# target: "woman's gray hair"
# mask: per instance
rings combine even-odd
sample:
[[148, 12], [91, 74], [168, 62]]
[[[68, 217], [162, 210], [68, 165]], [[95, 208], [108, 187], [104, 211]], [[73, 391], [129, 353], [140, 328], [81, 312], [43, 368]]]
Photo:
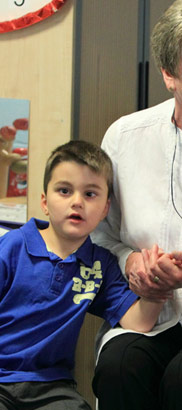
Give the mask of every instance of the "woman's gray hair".
[[182, 55], [182, 0], [176, 0], [166, 11], [161, 17], [158, 22], [155, 26], [153, 30], [151, 38], [151, 42], [152, 52], [158, 69], [164, 68], [168, 73], [174, 77], [179, 77], [179, 65]]

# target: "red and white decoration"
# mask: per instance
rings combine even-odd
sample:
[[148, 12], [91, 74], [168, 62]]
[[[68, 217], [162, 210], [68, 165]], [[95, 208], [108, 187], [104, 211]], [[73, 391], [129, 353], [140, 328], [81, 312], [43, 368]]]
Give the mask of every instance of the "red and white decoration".
[[0, 0], [0, 33], [3, 33], [27, 27], [31, 25], [39, 22], [48, 17], [52, 15], [60, 9], [67, 0], [54, 0], [50, 1], [44, 0]]

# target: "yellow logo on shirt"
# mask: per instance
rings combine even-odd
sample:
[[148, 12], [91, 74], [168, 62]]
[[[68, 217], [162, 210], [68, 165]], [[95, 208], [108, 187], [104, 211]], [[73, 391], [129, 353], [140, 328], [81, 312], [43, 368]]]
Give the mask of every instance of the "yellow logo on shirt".
[[[74, 295], [73, 301], [75, 304], [79, 304], [82, 300], [87, 299], [91, 300], [91, 301], [95, 298], [96, 294], [102, 283], [102, 277], [101, 262], [99, 261], [95, 261], [93, 267], [89, 268], [82, 264], [80, 266], [80, 278], [76, 277], [73, 277], [73, 281], [74, 283], [72, 289], [74, 291], [78, 293]], [[96, 282], [96, 279], [100, 281]]]

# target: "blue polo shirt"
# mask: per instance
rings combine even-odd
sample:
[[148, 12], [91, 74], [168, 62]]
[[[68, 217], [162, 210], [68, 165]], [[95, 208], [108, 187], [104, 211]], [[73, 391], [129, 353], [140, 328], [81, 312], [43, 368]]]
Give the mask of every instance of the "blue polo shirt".
[[46, 229], [49, 223], [32, 218], [22, 228], [11, 231], [0, 238], [0, 382], [45, 381], [69, 378], [73, 378], [74, 359], [76, 345], [80, 329], [87, 311], [101, 317], [110, 322], [111, 326], [115, 325], [137, 298], [130, 289], [122, 276], [115, 257], [107, 250], [92, 243], [89, 237], [77, 251], [64, 260], [47, 250], [46, 245], [37, 229]]

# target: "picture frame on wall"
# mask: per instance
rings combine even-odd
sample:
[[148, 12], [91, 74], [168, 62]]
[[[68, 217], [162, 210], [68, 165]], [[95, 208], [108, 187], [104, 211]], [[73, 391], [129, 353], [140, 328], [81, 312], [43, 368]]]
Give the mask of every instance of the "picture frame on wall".
[[0, 178], [0, 223], [17, 224], [24, 224], [27, 220], [27, 196], [28, 174], [28, 154], [29, 120], [30, 104], [29, 100], [22, 99], [0, 98]]

